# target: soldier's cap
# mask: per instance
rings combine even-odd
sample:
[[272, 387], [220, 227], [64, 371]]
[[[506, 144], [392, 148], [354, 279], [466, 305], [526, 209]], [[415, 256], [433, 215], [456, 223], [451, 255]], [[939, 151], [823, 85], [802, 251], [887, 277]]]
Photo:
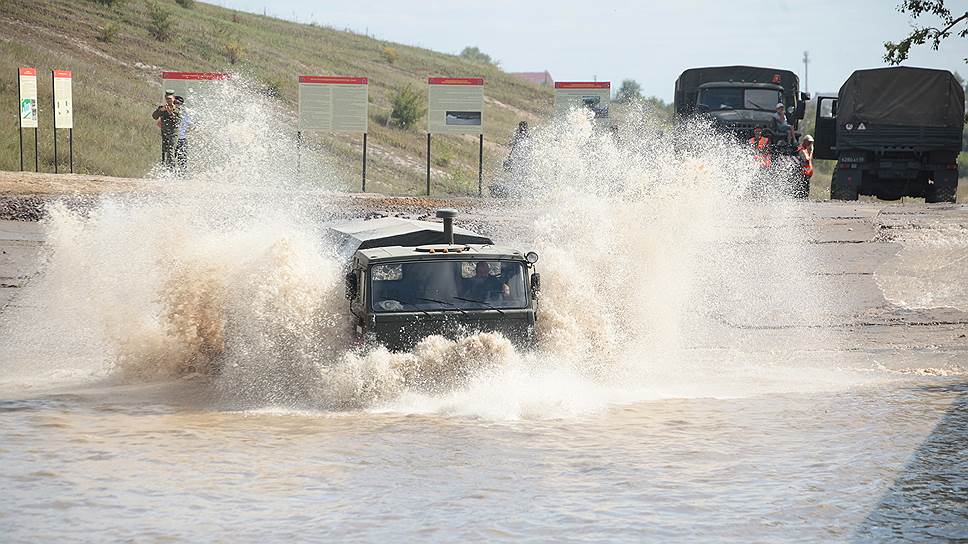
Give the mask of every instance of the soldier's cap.
[[779, 103], [776, 105], [776, 109], [785, 108], [785, 105], [783, 103]]
[[165, 90], [164, 96], [166, 97], [175, 95], [175, 91], [173, 90]]

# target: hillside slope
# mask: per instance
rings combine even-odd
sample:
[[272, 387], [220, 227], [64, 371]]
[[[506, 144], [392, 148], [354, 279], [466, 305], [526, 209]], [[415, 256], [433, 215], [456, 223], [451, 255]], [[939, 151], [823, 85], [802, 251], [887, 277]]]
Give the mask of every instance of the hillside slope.
[[[425, 95], [427, 76], [483, 76], [486, 80], [485, 172], [498, 169], [507, 151], [504, 147], [518, 120], [538, 121], [551, 114], [552, 92], [508, 75], [493, 66], [472, 63], [452, 55], [382, 41], [357, 34], [245, 13], [201, 3], [188, 10], [169, 0], [154, 3], [172, 13], [172, 37], [162, 43], [148, 33], [150, 1], [126, 0], [113, 6], [87, 0], [73, 2], [0, 0], [0, 137], [0, 170], [19, 169], [16, 109], [16, 67], [29, 65], [38, 69], [41, 171], [53, 171], [49, 69], [68, 69], [74, 71], [75, 135], [75, 167], [78, 172], [130, 177], [143, 176], [158, 158], [158, 133], [149, 115], [162, 93], [161, 70], [240, 72], [258, 82], [259, 86], [276, 94], [287, 109], [295, 111], [298, 74], [366, 76], [370, 78], [370, 125], [368, 165], [368, 190], [407, 194], [420, 193], [424, 188], [426, 138], [423, 119], [413, 132], [385, 126], [391, 89], [409, 83]], [[435, 192], [476, 193], [478, 149], [476, 136], [434, 138]], [[346, 168], [346, 188], [357, 188], [361, 150], [359, 136], [318, 135], [320, 145]], [[99, 41], [98, 37], [109, 24], [118, 30], [112, 42]], [[25, 134], [25, 151], [32, 169], [33, 134]], [[231, 65], [228, 47], [241, 47], [241, 61]], [[387, 46], [396, 51], [396, 58], [386, 53]]]

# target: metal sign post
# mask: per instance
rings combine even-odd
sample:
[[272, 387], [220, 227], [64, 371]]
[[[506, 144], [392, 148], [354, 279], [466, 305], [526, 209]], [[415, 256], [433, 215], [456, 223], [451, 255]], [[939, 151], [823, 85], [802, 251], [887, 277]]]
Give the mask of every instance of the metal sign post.
[[362, 189], [365, 193], [366, 175], [368, 117], [368, 77], [330, 76], [318, 76], [300, 75], [298, 79], [298, 109], [297, 130], [340, 134], [363, 134]]
[[58, 160], [57, 137], [57, 125], [56, 114], [57, 110], [55, 80], [55, 71], [51, 69], [51, 90], [52, 88], [51, 101], [52, 109], [55, 113], [53, 129], [53, 159], [55, 174], [58, 173]]
[[20, 102], [22, 95], [22, 89], [20, 75], [21, 71], [18, 68], [18, 94], [17, 115], [18, 121], [17, 121], [19, 136], [20, 158], [20, 171], [24, 170], [23, 141], [23, 129], [21, 115], [21, 106]]
[[35, 137], [35, 170], [39, 171], [39, 153], [37, 145], [38, 137], [37, 133], [38, 125], [37, 80], [37, 72], [35, 68], [25, 67], [18, 67], [18, 125], [20, 132], [21, 171], [24, 171], [23, 158], [23, 128], [33, 128]]
[[361, 191], [366, 193], [366, 178], [367, 156], [367, 134], [365, 131], [363, 134], [362, 165], [362, 184]]
[[479, 135], [479, 195], [482, 194], [483, 174], [484, 95], [484, 79], [480, 77], [429, 77], [428, 82], [427, 125], [428, 139], [427, 194], [430, 194], [431, 155], [430, 142], [431, 134], [457, 135], [470, 134]]
[[70, 173], [74, 173], [73, 149], [73, 128], [70, 128], [68, 133], [69, 137], [69, 153]]
[[55, 173], [59, 173], [58, 138], [58, 129], [68, 129], [71, 140], [71, 172], [73, 172], [72, 150], [73, 146], [72, 138], [73, 118], [72, 72], [68, 70], [56, 70], [51, 70], [52, 82], [53, 139], [54, 145], [54, 165]]

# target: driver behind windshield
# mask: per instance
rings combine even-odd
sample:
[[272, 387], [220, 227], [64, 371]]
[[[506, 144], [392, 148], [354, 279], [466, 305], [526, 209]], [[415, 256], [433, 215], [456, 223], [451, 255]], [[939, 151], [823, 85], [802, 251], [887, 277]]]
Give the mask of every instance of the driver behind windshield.
[[484, 301], [495, 298], [502, 295], [510, 295], [510, 287], [499, 278], [490, 274], [490, 267], [487, 262], [481, 261], [476, 264], [474, 276], [464, 280], [464, 290], [463, 297], [474, 300]]

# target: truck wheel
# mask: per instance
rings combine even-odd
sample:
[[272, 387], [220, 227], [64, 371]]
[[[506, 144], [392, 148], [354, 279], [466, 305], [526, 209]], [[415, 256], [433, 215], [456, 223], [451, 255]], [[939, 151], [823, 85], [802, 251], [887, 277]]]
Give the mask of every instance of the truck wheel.
[[927, 184], [925, 191], [925, 201], [928, 203], [943, 203], [941, 202], [955, 203], [958, 183], [957, 170], [950, 171], [941, 171], [935, 172], [934, 183]]
[[861, 173], [856, 171], [852, 172], [847, 170], [842, 170], [838, 168], [834, 173], [831, 183], [831, 200], [835, 200], [856, 201], [858, 198]]

